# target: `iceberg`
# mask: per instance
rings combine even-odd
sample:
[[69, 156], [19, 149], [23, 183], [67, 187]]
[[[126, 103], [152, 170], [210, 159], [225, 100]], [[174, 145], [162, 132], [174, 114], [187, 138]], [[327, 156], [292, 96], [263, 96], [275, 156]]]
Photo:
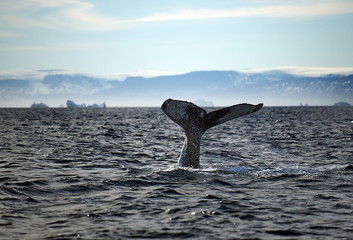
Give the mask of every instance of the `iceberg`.
[[48, 105], [45, 104], [41, 102], [42, 103], [33, 103], [31, 106], [31, 108], [49, 108]]
[[87, 105], [83, 103], [84, 104], [77, 104], [73, 101], [71, 100], [67, 100], [66, 104], [67, 106], [67, 108], [87, 108], [85, 107], [90, 108], [106, 108], [106, 106], [105, 102], [101, 104], [97, 104]]

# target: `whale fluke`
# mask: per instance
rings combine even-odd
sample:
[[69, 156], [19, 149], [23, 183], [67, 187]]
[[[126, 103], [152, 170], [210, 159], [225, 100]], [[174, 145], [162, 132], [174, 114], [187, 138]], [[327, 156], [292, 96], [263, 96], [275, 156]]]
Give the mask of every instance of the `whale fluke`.
[[206, 128], [208, 129], [212, 127], [226, 122], [235, 118], [236, 118], [253, 113], [261, 109], [263, 105], [263, 104], [254, 105], [248, 104], [237, 104], [239, 105], [235, 105], [225, 108], [224, 108], [208, 113], [205, 120], [206, 122]]
[[167, 99], [162, 105], [161, 107], [164, 113], [173, 121], [179, 125], [184, 129], [186, 137], [178, 162], [180, 166], [198, 168], [200, 167], [199, 159], [200, 155], [200, 145], [202, 136], [206, 130], [212, 127], [226, 122], [235, 118], [254, 113], [262, 108], [263, 104], [253, 105], [244, 103], [231, 106], [207, 113], [204, 109], [192, 103], [186, 101]]

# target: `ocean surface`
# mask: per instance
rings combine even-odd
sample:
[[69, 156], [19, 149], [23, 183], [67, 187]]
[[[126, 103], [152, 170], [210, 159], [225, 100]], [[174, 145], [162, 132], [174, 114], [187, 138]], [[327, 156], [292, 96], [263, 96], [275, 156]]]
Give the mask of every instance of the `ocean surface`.
[[158, 108], [56, 109], [0, 109], [0, 239], [229, 239], [353, 239], [353, 107], [265, 107], [257, 113], [236, 119], [208, 130], [203, 137], [201, 148], [201, 169], [180, 169], [176, 164], [184, 139], [183, 131]]

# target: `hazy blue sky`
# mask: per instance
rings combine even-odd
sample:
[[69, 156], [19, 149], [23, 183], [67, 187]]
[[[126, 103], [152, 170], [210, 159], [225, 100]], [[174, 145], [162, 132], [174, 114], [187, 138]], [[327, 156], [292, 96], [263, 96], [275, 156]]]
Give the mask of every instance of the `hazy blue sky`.
[[335, 0], [209, 0], [86, 0], [0, 0], [0, 70], [18, 69], [25, 70], [51, 69], [56, 68], [98, 75], [143, 71], [182, 72], [197, 70], [230, 70], [252, 68], [267, 68], [283, 66], [328, 67], [353, 67], [353, 1]]

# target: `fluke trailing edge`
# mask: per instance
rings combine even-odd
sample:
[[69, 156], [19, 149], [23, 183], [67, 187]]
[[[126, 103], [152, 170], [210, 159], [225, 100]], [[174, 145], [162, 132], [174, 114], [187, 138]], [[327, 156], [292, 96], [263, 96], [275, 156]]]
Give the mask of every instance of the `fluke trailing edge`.
[[186, 137], [178, 162], [180, 166], [185, 167], [199, 168], [200, 166], [199, 160], [200, 154], [200, 145], [202, 136], [207, 129], [241, 116], [256, 112], [262, 108], [263, 104], [253, 105], [245, 103], [231, 106], [207, 113], [203, 108], [199, 107], [192, 103], [191, 102], [169, 99], [163, 103], [161, 107], [164, 113], [172, 120], [184, 129]]

